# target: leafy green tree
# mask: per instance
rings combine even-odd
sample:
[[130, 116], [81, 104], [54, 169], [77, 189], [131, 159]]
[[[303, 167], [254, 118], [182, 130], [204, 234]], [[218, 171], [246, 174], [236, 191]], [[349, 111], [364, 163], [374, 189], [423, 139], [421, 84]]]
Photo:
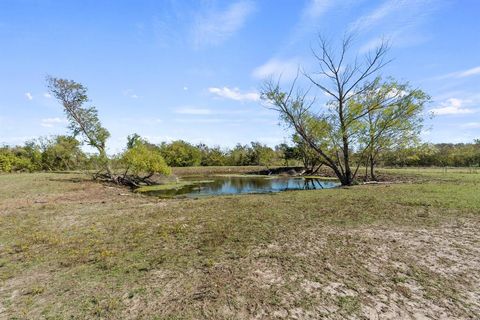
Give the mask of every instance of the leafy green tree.
[[391, 166], [419, 166], [460, 167], [480, 167], [480, 144], [475, 143], [457, 143], [459, 144], [445, 143], [432, 144], [426, 143], [415, 145], [405, 144], [396, 146], [393, 148], [385, 151], [381, 154], [380, 159], [384, 165]]
[[253, 157], [252, 162], [251, 164], [264, 166], [268, 168], [270, 166], [274, 163], [276, 155], [274, 150], [264, 144], [257, 142], [251, 142], [251, 148], [253, 152]]
[[202, 159], [202, 155], [199, 149], [191, 144], [182, 140], [178, 140], [170, 143], [163, 142], [160, 146], [160, 151], [165, 160], [169, 166], [181, 167], [196, 166], [200, 166]]
[[21, 148], [13, 148], [11, 149], [7, 147], [0, 148], [0, 172], [7, 172], [26, 171], [30, 172], [34, 170], [35, 167], [29, 158], [23, 157], [21, 154], [22, 151]]
[[110, 135], [107, 129], [103, 127], [98, 117], [98, 110], [93, 106], [84, 106], [89, 100], [87, 94], [87, 88], [81, 84], [71, 80], [51, 77], [47, 77], [48, 87], [51, 94], [62, 103], [66, 115], [69, 122], [69, 127], [75, 137], [79, 135], [83, 137], [85, 143], [97, 149], [102, 166], [102, 170], [106, 171], [106, 177], [110, 179], [114, 178], [106, 151], [106, 142]]
[[[87, 94], [87, 89], [83, 85], [71, 80], [49, 77], [47, 79], [49, 89], [53, 96], [59, 100], [62, 104], [69, 123], [69, 127], [75, 137], [80, 135], [89, 146], [95, 147], [98, 153], [96, 159], [100, 165], [100, 169], [94, 176], [94, 178], [99, 178], [109, 181], [134, 187], [138, 186], [140, 183], [149, 184], [154, 183], [148, 179], [154, 172], [167, 173], [161, 156], [144, 144], [138, 135], [134, 135], [130, 137], [129, 142], [131, 152], [126, 153], [124, 160], [127, 165], [126, 171], [122, 174], [118, 174], [113, 171], [111, 167], [111, 160], [108, 156], [106, 150], [106, 141], [110, 135], [107, 129], [103, 127], [98, 117], [98, 113], [96, 108], [92, 106], [88, 107], [84, 105], [89, 101]], [[146, 171], [146, 176], [139, 176], [141, 171]]]
[[314, 150], [299, 136], [295, 134], [292, 139], [295, 144], [295, 148], [296, 156], [302, 162], [303, 166], [306, 170], [306, 174], [316, 174], [321, 167], [322, 167], [323, 163]]
[[376, 180], [375, 169], [380, 152], [381, 152], [395, 145], [417, 141], [422, 127], [424, 106], [430, 99], [429, 95], [418, 89], [412, 89], [407, 83], [403, 84], [397, 82], [391, 79], [383, 83], [379, 77], [373, 82], [367, 88], [353, 98], [349, 100], [350, 108], [353, 109], [357, 108], [361, 110], [366, 108], [367, 112], [365, 116], [359, 119], [359, 124], [361, 129], [359, 139], [362, 146], [367, 165], [370, 169], [370, 176], [372, 180]]
[[131, 149], [135, 147], [136, 145], [143, 144], [147, 143], [147, 141], [142, 138], [141, 137], [141, 136], [136, 133], [132, 134], [127, 136], [127, 149]]
[[60, 135], [44, 143], [43, 150], [41, 154], [42, 164], [42, 168], [46, 170], [73, 170], [82, 167], [86, 160], [86, 156], [80, 148], [80, 142], [73, 137]]
[[13, 168], [13, 164], [15, 160], [14, 157], [15, 159], [14, 155], [4, 152], [6, 153], [0, 153], [0, 172], [12, 172]]
[[480, 167], [480, 139], [475, 139], [472, 148], [472, 161], [471, 159], [472, 166], [476, 166]]
[[30, 140], [32, 141], [27, 141], [23, 147], [23, 151], [24, 157], [28, 158], [32, 164], [33, 171], [34, 170], [38, 170], [43, 169], [42, 156], [42, 151], [40, 147], [36, 142], [35, 140]]
[[291, 160], [296, 160], [299, 158], [298, 151], [296, 147], [297, 146], [291, 146], [286, 143], [281, 143], [275, 147], [275, 150], [280, 158], [282, 159], [285, 166], [289, 166]]
[[211, 148], [204, 144], [200, 144], [196, 146], [199, 151], [200, 151], [201, 155], [201, 161], [200, 165], [203, 166], [222, 166], [226, 165], [227, 161], [226, 156], [224, 152], [221, 148], [217, 146]]
[[138, 177], [138, 180], [142, 181], [149, 178], [156, 173], [160, 174], [169, 175], [171, 170], [166, 163], [161, 153], [158, 149], [154, 149], [143, 143], [136, 143], [125, 151], [121, 160], [125, 165], [126, 167], [124, 175], [131, 173]]
[[234, 166], [243, 166], [252, 165], [252, 164], [254, 160], [253, 150], [248, 145], [244, 145], [238, 144], [231, 150], [230, 151], [228, 157], [228, 164]]
[[[339, 50], [335, 52], [328, 41], [320, 37], [317, 48], [313, 53], [318, 63], [318, 70], [310, 74], [303, 73], [316, 90], [329, 97], [326, 108], [318, 105], [314, 94], [309, 90], [303, 90], [296, 85], [298, 78], [294, 81], [289, 90], [282, 90], [278, 82], [269, 81], [265, 83], [262, 93], [262, 98], [270, 104], [271, 108], [277, 111], [287, 127], [291, 128], [315, 152], [322, 163], [332, 169], [340, 181], [342, 185], [351, 185], [355, 180], [360, 164], [364, 161], [367, 145], [363, 144], [364, 136], [364, 119], [373, 111], [384, 107], [384, 104], [369, 105], [352, 102], [364, 93], [375, 89], [378, 85], [375, 77], [379, 72], [389, 61], [385, 59], [388, 48], [388, 43], [382, 41], [376, 49], [366, 54], [363, 59], [354, 57], [350, 62], [346, 62], [351, 56], [349, 51], [351, 44], [351, 37], [345, 37]], [[403, 103], [400, 98], [407, 99], [401, 95], [397, 104]]]

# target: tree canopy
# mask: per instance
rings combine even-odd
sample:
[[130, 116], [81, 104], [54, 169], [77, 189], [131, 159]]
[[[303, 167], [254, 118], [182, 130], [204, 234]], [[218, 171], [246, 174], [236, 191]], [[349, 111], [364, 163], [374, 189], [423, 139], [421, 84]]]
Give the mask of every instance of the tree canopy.
[[386, 59], [389, 44], [383, 41], [378, 47], [361, 58], [356, 57], [349, 61], [352, 38], [346, 36], [337, 52], [326, 39], [320, 37], [317, 48], [312, 51], [318, 63], [318, 71], [303, 74], [316, 90], [329, 97], [326, 106], [318, 105], [315, 93], [308, 89], [302, 89], [297, 86], [298, 76], [288, 90], [283, 90], [278, 82], [271, 80], [266, 82], [262, 91], [262, 98], [268, 102], [272, 109], [276, 110], [285, 124], [315, 153], [322, 164], [331, 168], [344, 186], [354, 183], [359, 167], [363, 162], [367, 152], [373, 145], [378, 146], [382, 141], [407, 127], [406, 123], [410, 121], [412, 129], [420, 115], [423, 105], [428, 99], [427, 95], [416, 89], [411, 90], [408, 85], [395, 82], [382, 82], [378, 75], [379, 71], [390, 61]]
[[100, 166], [99, 170], [94, 174], [94, 178], [98, 178], [117, 183], [128, 185], [135, 187], [143, 183], [148, 184], [153, 183], [147, 179], [155, 173], [166, 174], [170, 173], [169, 169], [159, 151], [148, 147], [146, 141], [136, 134], [128, 137], [127, 150], [122, 156], [122, 161], [126, 166], [125, 171], [119, 174], [113, 171], [111, 165], [111, 160], [107, 154], [106, 149], [106, 142], [110, 135], [107, 129], [103, 127], [99, 119], [97, 109], [93, 106], [85, 106], [89, 101], [87, 94], [87, 88], [81, 84], [71, 80], [51, 77], [47, 77], [47, 81], [48, 87], [53, 96], [59, 100], [63, 106], [66, 115], [69, 122], [69, 127], [74, 137], [81, 136], [85, 143], [95, 148], [98, 152], [98, 158]]

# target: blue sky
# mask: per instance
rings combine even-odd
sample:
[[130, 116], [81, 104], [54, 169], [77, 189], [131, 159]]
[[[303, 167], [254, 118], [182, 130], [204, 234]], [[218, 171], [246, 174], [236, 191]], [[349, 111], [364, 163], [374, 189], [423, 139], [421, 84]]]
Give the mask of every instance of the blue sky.
[[177, 139], [223, 146], [259, 141], [272, 145], [288, 139], [289, 135], [278, 123], [277, 114], [262, 106], [258, 93], [263, 80], [270, 75], [282, 75], [282, 81], [287, 85], [300, 65], [307, 71], [315, 72], [315, 61], [310, 53], [319, 32], [332, 39], [341, 39], [346, 32], [355, 32], [354, 50], [363, 53], [374, 47], [383, 36], [391, 41], [390, 58], [395, 60], [381, 71], [384, 76], [391, 76], [421, 88], [434, 97], [427, 109], [437, 115], [427, 122], [423, 134], [424, 140], [434, 142], [469, 142], [480, 136], [480, 0], [388, 0], [378, 1], [356, 0], [227, 1], [81, 0], [0, 0], [0, 143], [17, 144], [35, 137], [67, 133], [65, 119], [61, 106], [46, 92], [45, 75], [73, 79], [86, 85], [93, 105], [97, 107], [103, 124], [112, 134], [109, 143], [111, 152], [119, 151], [126, 144], [126, 135], [136, 132], [154, 142]]

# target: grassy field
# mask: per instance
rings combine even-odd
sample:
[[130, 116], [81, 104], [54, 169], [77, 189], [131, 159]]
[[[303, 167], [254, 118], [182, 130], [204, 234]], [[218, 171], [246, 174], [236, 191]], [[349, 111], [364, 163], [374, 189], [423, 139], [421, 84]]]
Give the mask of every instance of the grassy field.
[[466, 170], [416, 169], [380, 170], [380, 176], [404, 183], [365, 185], [338, 189], [288, 192], [263, 195], [249, 195], [179, 200], [162, 200], [133, 193], [128, 190], [92, 182], [80, 174], [22, 174], [0, 175], [0, 319], [315, 319], [404, 319], [428, 317], [434, 319], [480, 319], [480, 175]]

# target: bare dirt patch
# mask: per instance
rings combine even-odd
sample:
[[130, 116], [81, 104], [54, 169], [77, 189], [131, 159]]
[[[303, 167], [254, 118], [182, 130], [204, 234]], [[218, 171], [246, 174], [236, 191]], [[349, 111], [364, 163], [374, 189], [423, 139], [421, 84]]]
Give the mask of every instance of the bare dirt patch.
[[131, 319], [363, 319], [480, 319], [480, 217], [480, 204], [474, 179], [422, 183], [364, 186], [345, 189], [293, 192], [271, 195], [234, 196], [192, 200], [162, 200], [133, 194], [124, 189], [83, 180], [74, 182], [69, 175], [37, 175], [1, 176], [0, 198], [0, 318], [40, 319], [46, 318]]

